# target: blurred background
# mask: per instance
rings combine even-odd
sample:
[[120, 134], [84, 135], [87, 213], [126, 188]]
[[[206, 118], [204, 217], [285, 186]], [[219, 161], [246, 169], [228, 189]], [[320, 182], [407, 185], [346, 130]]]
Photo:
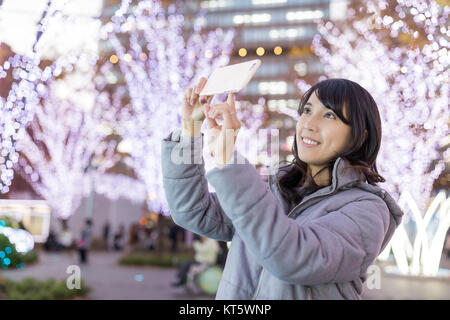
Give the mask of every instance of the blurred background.
[[[237, 147], [261, 173], [279, 160], [292, 161], [292, 146], [301, 95], [312, 85], [327, 78], [345, 78], [357, 82], [369, 91], [377, 103], [382, 120], [383, 134], [377, 165], [380, 173], [387, 181], [381, 184], [399, 203], [406, 215], [396, 234], [371, 270], [375, 280], [367, 284], [363, 299], [450, 299], [449, 130], [448, 85], [449, 45], [449, 0], [358, 1], [354, 0], [205, 0], [200, 1], [100, 0], [2, 0], [0, 4], [0, 260], [0, 299], [213, 299], [230, 244], [204, 239], [175, 225], [171, 218], [162, 187], [160, 141], [181, 125], [180, 110], [184, 92], [217, 67], [261, 58], [262, 64], [247, 87], [236, 96], [238, 115], [242, 122]], [[204, 153], [206, 171], [214, 166], [206, 149]], [[225, 100], [225, 96], [216, 96], [213, 102]]]

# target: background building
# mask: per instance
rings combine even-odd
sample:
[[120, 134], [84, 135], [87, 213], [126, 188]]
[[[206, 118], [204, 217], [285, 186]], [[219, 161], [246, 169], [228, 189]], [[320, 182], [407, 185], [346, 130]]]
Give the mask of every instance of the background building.
[[[180, 2], [185, 18], [185, 31], [188, 35], [196, 22], [206, 31], [217, 28], [235, 29], [234, 49], [230, 60], [231, 64], [258, 58], [262, 60], [262, 65], [245, 90], [239, 94], [238, 99], [261, 103], [270, 114], [269, 121], [280, 130], [280, 159], [289, 158], [295, 127], [295, 119], [277, 112], [282, 106], [296, 110], [299, 104], [300, 92], [295, 86], [295, 80], [300, 78], [311, 84], [315, 83], [323, 73], [323, 67], [315, 54], [311, 45], [313, 36], [318, 33], [315, 27], [314, 19], [319, 18], [336, 20], [345, 18], [345, 9], [355, 1], [351, 0], [192, 0]], [[9, 194], [0, 196], [2, 198], [38, 199], [39, 198], [19, 175], [16, 175]], [[446, 168], [435, 182], [433, 190], [450, 189], [449, 152], [443, 154], [446, 158]], [[120, 6], [121, 0], [104, 0], [99, 19], [107, 21]], [[114, 53], [106, 41], [100, 41], [98, 48], [103, 59], [109, 59]], [[134, 177], [134, 173], [122, 160], [111, 172], [124, 174]], [[448, 150], [450, 140], [448, 136], [443, 138], [440, 144], [443, 151]], [[119, 74], [111, 76], [111, 86], [121, 82]], [[4, 46], [0, 50], [0, 56], [11, 54], [10, 49]], [[162, 3], [165, 7], [177, 1], [166, 0]], [[141, 216], [141, 208], [136, 205], [136, 217]], [[80, 218], [80, 225], [84, 213], [74, 215]], [[100, 229], [102, 223], [96, 224]], [[84, 212], [84, 207], [78, 210]], [[28, 195], [24, 195], [24, 190]]]
[[238, 99], [251, 101], [252, 103], [265, 102], [265, 109], [270, 115], [270, 121], [272, 125], [280, 130], [280, 159], [291, 159], [290, 152], [295, 131], [295, 120], [290, 117], [277, 112], [281, 107], [298, 110], [300, 94], [295, 84], [295, 80], [300, 78], [311, 84], [315, 83], [323, 73], [323, 66], [315, 55], [311, 44], [313, 36], [318, 33], [314, 21], [316, 19], [340, 19], [345, 17], [345, 12], [349, 1], [345, 0], [229, 0], [185, 1], [185, 16], [187, 20], [187, 33], [193, 26], [194, 22], [199, 24], [206, 30], [218, 28], [235, 29], [234, 48], [230, 63], [232, 64], [254, 59], [260, 59], [262, 64], [252, 80], [242, 93], [238, 94]]

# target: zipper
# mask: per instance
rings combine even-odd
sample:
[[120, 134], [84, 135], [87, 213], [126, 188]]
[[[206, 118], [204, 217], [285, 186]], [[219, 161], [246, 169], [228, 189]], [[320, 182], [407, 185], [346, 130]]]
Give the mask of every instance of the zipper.
[[257, 288], [253, 297], [252, 296], [252, 300], [256, 300], [256, 298], [259, 292], [261, 286], [262, 280], [262, 276], [264, 272], [264, 268], [263, 267], [258, 281], [258, 283]]
[[[312, 199], [319, 197], [325, 196], [330, 194], [334, 192], [335, 188], [332, 189], [332, 190], [327, 193], [317, 196], [310, 198], [303, 202], [301, 202], [291, 210], [287, 216], [288, 217], [301, 205], [307, 202]], [[257, 288], [254, 295], [253, 294], [252, 300], [256, 300], [256, 298], [260, 290], [261, 285], [262, 281], [262, 277], [264, 272], [264, 268], [263, 267], [259, 277]], [[312, 290], [310, 287], [310, 294], [311, 296], [307, 299], [312, 300]], [[337, 187], [338, 184], [336, 175], [333, 177], [335, 177], [336, 185]]]

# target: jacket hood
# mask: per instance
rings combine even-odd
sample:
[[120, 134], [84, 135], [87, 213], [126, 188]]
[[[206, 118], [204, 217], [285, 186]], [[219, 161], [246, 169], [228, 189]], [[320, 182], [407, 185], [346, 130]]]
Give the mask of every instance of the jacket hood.
[[[380, 187], [369, 184], [363, 176], [363, 182], [358, 182], [359, 174], [358, 170], [351, 168], [344, 168], [350, 164], [349, 161], [339, 156], [336, 160], [333, 166], [331, 185], [322, 189], [317, 191], [317, 195], [322, 193], [335, 192], [339, 190], [347, 190], [355, 187], [378, 196], [385, 202], [390, 213], [390, 223], [382, 248], [383, 249], [392, 236], [395, 230], [401, 222], [404, 213], [397, 203], [387, 191]], [[294, 164], [280, 164], [276, 174], [278, 179], [282, 177], [287, 172], [286, 169]], [[274, 176], [269, 176], [269, 182], [274, 182]]]
[[351, 168], [347, 168], [347, 170], [344, 170], [345, 166], [350, 164], [349, 161], [343, 158], [339, 157], [336, 161], [334, 165], [333, 172], [333, 180], [332, 184], [333, 188], [340, 189], [348, 189], [354, 186], [378, 196], [385, 202], [389, 210], [394, 223], [395, 223], [395, 228], [401, 223], [401, 219], [404, 213], [389, 193], [381, 187], [367, 183], [365, 177], [362, 182], [358, 182], [359, 172], [355, 169]]

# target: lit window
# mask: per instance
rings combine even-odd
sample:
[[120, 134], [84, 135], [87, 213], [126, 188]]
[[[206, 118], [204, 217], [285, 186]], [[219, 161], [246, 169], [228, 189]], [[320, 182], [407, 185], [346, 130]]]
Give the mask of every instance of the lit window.
[[297, 109], [299, 105], [299, 100], [293, 99], [289, 99], [287, 102], [289, 108], [293, 109]]
[[[282, 109], [287, 107], [287, 100], [283, 99], [279, 100], [278, 101], [278, 107]], [[281, 86], [279, 85], [278, 85], [279, 87]], [[286, 93], [285, 91], [284, 93]]]
[[277, 111], [277, 101], [275, 100], [269, 100], [267, 104], [268, 104], [268, 106], [269, 110], [273, 112]]
[[301, 62], [294, 64], [294, 68], [298, 75], [301, 76], [305, 76], [307, 73], [307, 67], [306, 63], [302, 62]]
[[212, 0], [208, 1], [202, 1], [201, 3], [201, 7], [204, 8], [208, 8], [212, 9], [217, 8], [221, 8], [229, 6], [229, 1], [225, 0]]
[[276, 4], [280, 4], [285, 3], [288, 1], [286, 0], [252, 0], [252, 4], [255, 5], [261, 5]]
[[286, 20], [291, 21], [308, 20], [319, 19], [323, 17], [324, 15], [323, 11], [319, 10], [313, 10], [315, 11], [308, 10], [306, 11], [297, 11], [295, 12], [291, 11], [286, 13]]
[[[263, 82], [265, 81], [258, 83], [258, 90], [260, 94], [286, 94], [287, 92], [287, 84], [285, 81], [281, 81]], [[286, 100], [281, 100], [284, 102], [283, 105], [286, 106]], [[277, 106], [281, 107], [281, 103]]]
[[269, 34], [270, 38], [274, 39], [278, 39], [280, 36], [280, 32], [278, 30], [272, 29], [274, 30], [270, 30]]
[[259, 13], [261, 14], [243, 15], [237, 15], [233, 17], [233, 23], [236, 24], [246, 24], [253, 23], [255, 24], [260, 23], [266, 23], [271, 21], [271, 15], [268, 13]]
[[298, 31], [295, 29], [288, 29], [286, 32], [286, 37], [290, 38], [294, 38], [298, 36]]
[[298, 38], [303, 36], [307, 33], [306, 32], [305, 28], [291, 28], [287, 29], [271, 29], [269, 32], [269, 37], [272, 39], [294, 38]]

